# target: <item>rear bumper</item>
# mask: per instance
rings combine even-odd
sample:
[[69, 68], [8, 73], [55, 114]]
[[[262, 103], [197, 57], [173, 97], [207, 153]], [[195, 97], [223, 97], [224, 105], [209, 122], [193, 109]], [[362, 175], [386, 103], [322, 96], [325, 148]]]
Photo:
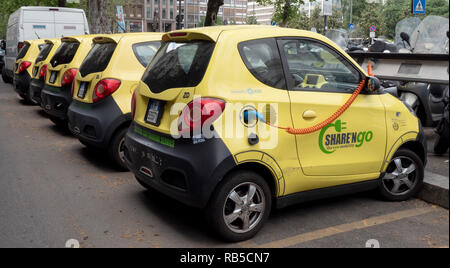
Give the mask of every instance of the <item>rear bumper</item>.
[[26, 96], [29, 94], [29, 90], [31, 79], [31, 77], [27, 71], [25, 71], [17, 75], [16, 73], [14, 76], [14, 90], [21, 96]]
[[63, 120], [67, 120], [67, 111], [69, 106], [72, 101], [71, 90], [71, 84], [61, 87], [54, 87], [46, 84], [42, 90], [41, 97], [41, 106], [44, 110], [46, 112], [50, 115], [58, 118]]
[[[202, 208], [206, 207], [210, 197], [217, 185], [229, 170], [236, 166], [235, 161], [226, 146], [221, 139], [214, 138], [205, 140], [203, 143], [193, 144], [192, 140], [183, 139], [173, 140], [172, 137], [155, 132], [132, 123], [126, 136], [125, 143], [125, 156], [127, 165], [139, 181], [181, 202], [191, 206]], [[143, 172], [142, 168], [150, 170], [151, 176]]]
[[30, 88], [30, 92], [31, 96], [30, 97], [31, 99], [39, 104], [41, 103], [41, 96], [42, 90], [45, 85], [45, 81], [42, 79], [32, 79], [31, 81]]
[[79, 139], [85, 143], [96, 147], [105, 148], [107, 147], [114, 132], [120, 127], [125, 125], [128, 126], [131, 122], [131, 114], [123, 114], [111, 96], [109, 96], [104, 100], [96, 104], [82, 103], [74, 99], [68, 109], [67, 115], [68, 117], [70, 131]]

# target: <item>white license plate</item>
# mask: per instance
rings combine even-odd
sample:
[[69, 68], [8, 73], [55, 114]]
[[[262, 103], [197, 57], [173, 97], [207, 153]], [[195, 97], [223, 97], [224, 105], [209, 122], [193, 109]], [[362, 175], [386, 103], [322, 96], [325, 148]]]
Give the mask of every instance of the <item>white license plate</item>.
[[54, 82], [55, 84], [57, 73], [58, 72], [53, 71], [52, 70], [51, 75], [49, 81], [49, 82], [53, 84]]
[[161, 101], [155, 100], [150, 100], [149, 103], [147, 113], [145, 120], [146, 122], [155, 125], [159, 125], [160, 123], [161, 115], [161, 110], [162, 105]]
[[85, 82], [81, 82], [80, 85], [80, 87], [77, 95], [79, 99], [80, 97], [82, 100], [85, 96], [87, 89], [87, 85], [89, 84]]

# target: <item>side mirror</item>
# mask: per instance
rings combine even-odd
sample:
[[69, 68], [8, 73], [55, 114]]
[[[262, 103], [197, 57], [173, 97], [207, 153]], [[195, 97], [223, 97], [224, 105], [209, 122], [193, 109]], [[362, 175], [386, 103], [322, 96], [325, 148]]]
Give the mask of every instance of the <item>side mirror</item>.
[[401, 32], [400, 35], [401, 39], [405, 42], [410, 46], [410, 37], [407, 33], [403, 32]]
[[367, 86], [368, 91], [372, 93], [378, 91], [380, 88], [380, 84], [381, 84], [378, 78], [371, 76], [373, 77], [368, 77]]

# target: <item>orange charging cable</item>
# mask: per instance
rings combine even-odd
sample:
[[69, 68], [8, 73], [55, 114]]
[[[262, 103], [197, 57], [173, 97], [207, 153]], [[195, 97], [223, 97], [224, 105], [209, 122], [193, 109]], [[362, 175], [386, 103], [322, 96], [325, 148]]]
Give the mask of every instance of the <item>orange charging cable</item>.
[[334, 121], [346, 111], [360, 93], [364, 87], [366, 79], [363, 79], [359, 84], [358, 86], [351, 96], [343, 106], [339, 108], [336, 112], [327, 119], [320, 123], [314, 126], [306, 128], [301, 129], [297, 129], [290, 127], [281, 127], [273, 125], [269, 123], [267, 123], [268, 125], [282, 129], [286, 130], [289, 133], [295, 135], [305, 134], [309, 134], [317, 131], [325, 127]]

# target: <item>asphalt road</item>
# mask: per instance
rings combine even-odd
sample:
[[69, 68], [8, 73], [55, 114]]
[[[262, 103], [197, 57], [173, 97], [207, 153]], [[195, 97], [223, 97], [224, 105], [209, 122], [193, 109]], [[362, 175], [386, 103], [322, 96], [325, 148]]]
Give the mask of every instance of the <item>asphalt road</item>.
[[[394, 203], [380, 201], [375, 194], [364, 193], [293, 206], [273, 213], [266, 225], [256, 237], [246, 242], [235, 244], [225, 244], [209, 233], [202, 218], [201, 211], [187, 207], [159, 194], [151, 194], [136, 183], [130, 172], [117, 172], [109, 162], [105, 154], [88, 150], [67, 132], [54, 126], [39, 107], [23, 105], [10, 86], [0, 82], [0, 247], [64, 247], [68, 239], [79, 240], [81, 247], [199, 247], [203, 248], [226, 247], [365, 247], [368, 240], [376, 239], [382, 247], [449, 247], [449, 211], [415, 199], [406, 202]], [[448, 176], [448, 155], [442, 157], [432, 156], [429, 163], [430, 171]]]

